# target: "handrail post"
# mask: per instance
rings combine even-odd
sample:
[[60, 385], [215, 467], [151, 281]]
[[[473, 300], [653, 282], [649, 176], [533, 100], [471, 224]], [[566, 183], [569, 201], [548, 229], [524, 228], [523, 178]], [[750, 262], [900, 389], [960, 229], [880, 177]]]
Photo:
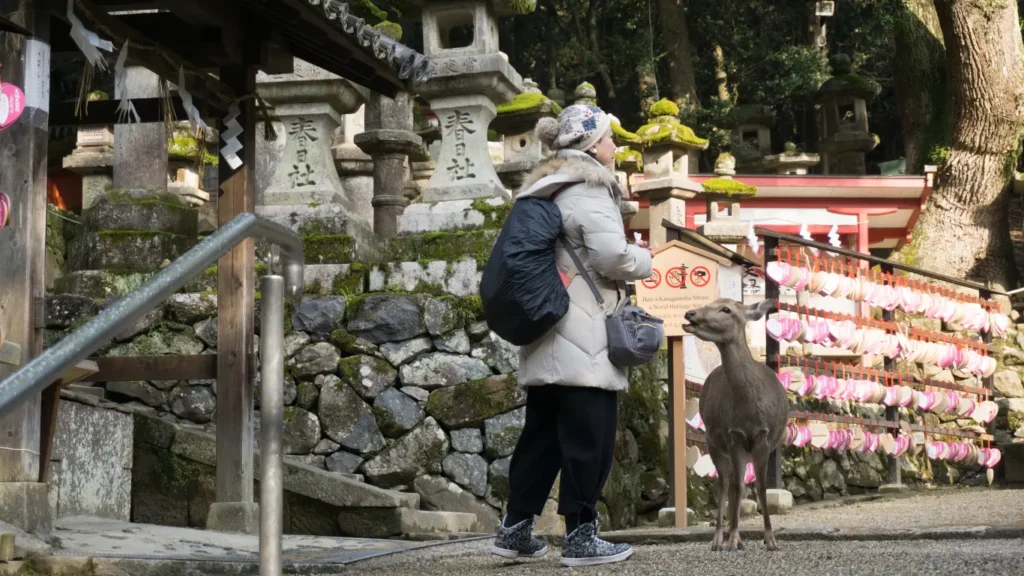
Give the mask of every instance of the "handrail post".
[[261, 339], [260, 343], [261, 365], [260, 401], [261, 411], [260, 474], [260, 502], [259, 576], [280, 576], [282, 568], [283, 478], [282, 465], [284, 354], [283, 349], [284, 327], [284, 278], [276, 275], [267, 275], [261, 279]]

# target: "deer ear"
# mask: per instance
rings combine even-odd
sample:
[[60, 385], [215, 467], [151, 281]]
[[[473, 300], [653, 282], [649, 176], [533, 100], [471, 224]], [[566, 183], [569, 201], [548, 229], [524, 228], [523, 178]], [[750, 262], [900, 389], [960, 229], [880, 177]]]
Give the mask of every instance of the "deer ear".
[[749, 321], [755, 321], [759, 320], [774, 309], [775, 305], [774, 301], [765, 299], [755, 305], [747, 307], [745, 313], [746, 319]]

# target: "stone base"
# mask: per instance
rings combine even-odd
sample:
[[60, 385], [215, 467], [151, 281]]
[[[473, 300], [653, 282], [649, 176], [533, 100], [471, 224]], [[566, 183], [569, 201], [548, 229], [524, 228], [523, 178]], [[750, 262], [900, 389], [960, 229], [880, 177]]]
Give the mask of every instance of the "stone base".
[[27, 532], [47, 539], [52, 531], [52, 522], [48, 491], [48, 485], [44, 483], [16, 482], [0, 482], [0, 519]]
[[693, 198], [703, 190], [701, 185], [681, 175], [675, 174], [667, 177], [646, 179], [633, 185], [632, 193], [649, 196], [652, 201], [671, 197], [683, 199]]
[[[351, 261], [363, 262], [378, 260], [380, 253], [380, 243], [369, 222], [347, 210], [340, 204], [326, 204], [321, 205], [311, 204], [274, 205], [257, 206], [256, 214], [289, 228], [302, 236], [343, 236], [350, 237]], [[312, 259], [307, 255], [306, 263], [340, 263]]]
[[745, 238], [749, 229], [749, 225], [739, 220], [729, 219], [720, 219], [704, 224], [700, 229], [701, 233], [713, 241], [724, 244], [737, 243]]
[[766, 496], [769, 513], [773, 515], [781, 514], [785, 514], [793, 508], [794, 502], [793, 494], [790, 491], [782, 489], [767, 489]]
[[[669, 507], [659, 510], [657, 523], [659, 527], [668, 528], [674, 528], [676, 525], [676, 507]], [[696, 514], [693, 509], [687, 508], [687, 527], [692, 526], [696, 520]]]
[[260, 504], [243, 502], [215, 502], [210, 506], [207, 521], [207, 529], [216, 531], [249, 534], [259, 534]]
[[879, 487], [878, 490], [879, 494], [899, 494], [907, 492], [911, 490], [910, 486], [903, 484], [886, 484]]
[[346, 536], [366, 538], [384, 538], [406, 534], [430, 534], [471, 533], [476, 521], [476, 516], [469, 513], [413, 510], [408, 508], [378, 509], [353, 509], [341, 511], [338, 516], [338, 525], [342, 534]]
[[197, 243], [195, 237], [167, 233], [123, 230], [105, 230], [100, 232], [89, 232], [73, 240], [69, 245], [68, 258], [68, 267], [74, 271], [85, 270], [154, 271], [160, 269], [164, 261], [174, 261], [190, 249]]
[[423, 195], [424, 200], [428, 202], [442, 202], [456, 200], [471, 200], [479, 198], [497, 198], [510, 199], [511, 195], [500, 181], [490, 181], [482, 183], [463, 185], [446, 186], [439, 188], [433, 188], [429, 184], [424, 188]]
[[752, 517], [758, 515], [758, 505], [756, 501], [748, 499], [745, 499], [740, 502], [740, 513], [741, 517]]
[[481, 199], [467, 199], [430, 203], [411, 204], [399, 218], [398, 229], [400, 235], [422, 234], [430, 232], [450, 232], [480, 229], [490, 224], [494, 227], [500, 226], [500, 222], [493, 221], [491, 215], [479, 209], [485, 207], [498, 210], [509, 202], [507, 197], [492, 197]]

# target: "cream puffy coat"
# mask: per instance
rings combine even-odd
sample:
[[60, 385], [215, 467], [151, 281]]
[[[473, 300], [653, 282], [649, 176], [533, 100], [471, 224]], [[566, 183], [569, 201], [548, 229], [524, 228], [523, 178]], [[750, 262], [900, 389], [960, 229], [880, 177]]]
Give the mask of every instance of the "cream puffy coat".
[[[585, 154], [572, 151], [561, 151], [554, 157], [543, 162], [526, 180], [517, 198], [549, 198], [556, 190], [563, 189], [554, 199], [562, 215], [563, 233], [576, 249], [582, 264], [597, 284], [610, 312], [625, 293], [616, 289], [616, 281], [645, 279], [652, 274], [652, 260], [649, 252], [627, 242], [620, 210], [621, 191], [610, 171]], [[519, 383], [528, 386], [552, 384], [598, 388], [615, 391], [625, 390], [628, 386], [628, 371], [612, 364], [608, 358], [605, 314], [581, 275], [576, 274], [569, 285], [570, 305], [567, 313], [551, 330], [537, 341], [520, 348]], [[560, 243], [556, 250], [557, 266], [570, 274], [576, 268]]]

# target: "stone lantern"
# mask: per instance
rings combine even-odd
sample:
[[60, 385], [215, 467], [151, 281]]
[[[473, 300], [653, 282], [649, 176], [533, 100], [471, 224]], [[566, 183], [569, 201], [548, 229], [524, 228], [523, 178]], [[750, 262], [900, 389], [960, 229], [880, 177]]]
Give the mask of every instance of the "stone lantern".
[[[707, 220], [701, 230], [704, 235], [716, 242], [723, 244], [735, 244], [747, 236], [747, 227], [740, 218], [740, 202], [755, 195], [758, 188], [743, 183], [734, 179], [736, 162], [733, 156], [727, 153], [721, 153], [716, 161], [715, 170], [716, 178], [707, 180], [702, 183], [703, 194], [707, 202]], [[722, 207], [726, 208], [724, 214], [720, 213]]]
[[679, 108], [675, 103], [664, 99], [650, 107], [649, 123], [636, 130], [642, 141], [643, 181], [633, 187], [633, 192], [650, 200], [651, 243], [656, 246], [666, 242], [664, 230], [660, 223], [666, 218], [683, 226], [685, 215], [685, 201], [694, 197], [701, 189], [699, 185], [688, 178], [689, 174], [697, 171], [700, 152], [708, 148], [708, 141], [696, 136], [692, 129], [682, 124], [679, 119]]
[[524, 177], [530, 171], [542, 160], [547, 151], [545, 146], [533, 133], [539, 119], [547, 117], [555, 118], [563, 109], [544, 95], [533, 80], [525, 79], [524, 84], [525, 91], [517, 96], [510, 102], [497, 106], [497, 117], [492, 123], [492, 128], [504, 137], [503, 162], [498, 168], [499, 177], [506, 186], [514, 190], [521, 184]]
[[810, 154], [797, 151], [796, 145], [791, 142], [787, 142], [784, 147], [784, 152], [780, 154], [766, 156], [762, 162], [765, 172], [783, 175], [803, 175], [807, 174], [809, 169], [818, 165], [820, 160], [818, 154]]
[[553, 87], [548, 90], [547, 95], [548, 98], [560, 106], [564, 107], [566, 103], [566, 95], [564, 91], [557, 87]]
[[624, 221], [628, 225], [632, 217], [639, 212], [639, 203], [633, 200], [633, 176], [643, 171], [643, 153], [634, 148], [641, 148], [643, 141], [637, 134], [628, 131], [622, 127], [618, 119], [613, 118], [611, 123], [614, 143], [618, 146], [615, 153], [615, 160], [616, 178], [623, 192], [629, 196], [623, 199], [621, 209]]
[[774, 124], [774, 116], [770, 107], [759, 105], [741, 105], [734, 108], [727, 117], [727, 127], [731, 128], [730, 140], [732, 152], [736, 160], [737, 169], [744, 173], [759, 173], [762, 169], [762, 159], [771, 154], [771, 129]]
[[823, 165], [825, 173], [862, 175], [866, 173], [865, 155], [878, 145], [877, 137], [868, 130], [867, 102], [880, 93], [880, 85], [870, 80], [851, 72], [851, 57], [841, 54], [831, 57], [833, 77], [821, 85], [816, 96], [816, 103], [820, 105], [821, 142], [820, 147], [824, 161]]
[[597, 94], [596, 89], [590, 82], [582, 82], [576, 89], [574, 93], [575, 99], [574, 104], [597, 106]]

